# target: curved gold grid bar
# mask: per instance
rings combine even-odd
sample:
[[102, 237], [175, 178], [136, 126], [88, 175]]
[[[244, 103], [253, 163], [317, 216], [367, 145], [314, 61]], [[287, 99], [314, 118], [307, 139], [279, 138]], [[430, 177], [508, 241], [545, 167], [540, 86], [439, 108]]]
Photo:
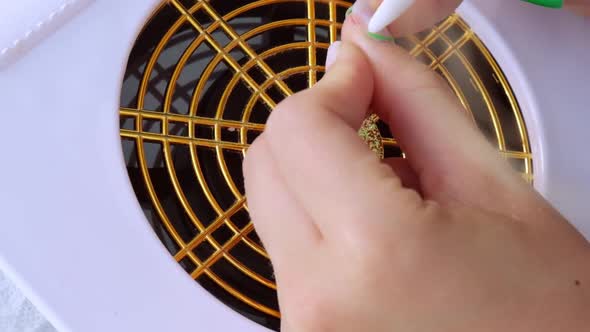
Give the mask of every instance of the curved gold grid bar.
[[[319, 48], [326, 49], [329, 45], [316, 41], [316, 30], [318, 26], [329, 27], [329, 41], [335, 41], [342, 23], [336, 21], [339, 7], [347, 8], [351, 4], [345, 1], [321, 0], [264, 0], [254, 1], [221, 17], [215, 10], [216, 0], [205, 1], [195, 0], [195, 5], [187, 9], [179, 0], [169, 0], [170, 4], [177, 9], [180, 15], [161, 40], [152, 54], [145, 69], [138, 94], [137, 108], [122, 107], [120, 113], [122, 117], [135, 119], [135, 129], [121, 129], [122, 138], [135, 140], [137, 145], [139, 165], [146, 190], [162, 223], [180, 249], [173, 256], [179, 262], [188, 257], [197, 267], [189, 274], [196, 279], [205, 274], [233, 296], [264, 314], [279, 318], [278, 311], [261, 304], [257, 300], [247, 296], [210, 269], [222, 257], [251, 279], [270, 289], [277, 289], [272, 281], [260, 275], [231, 255], [229, 251], [239, 243], [244, 243], [262, 258], [269, 259], [262, 247], [248, 237], [253, 230], [251, 222], [241, 229], [232, 222], [233, 215], [242, 208], [247, 209], [245, 198], [238, 190], [223, 154], [225, 150], [245, 153], [248, 146], [247, 134], [252, 131], [263, 132], [264, 125], [248, 121], [259, 99], [272, 108], [276, 103], [265, 91], [275, 83], [285, 97], [293, 93], [284, 80], [294, 75], [307, 75], [309, 87], [317, 81], [317, 74], [326, 68], [317, 64], [316, 52]], [[507, 159], [523, 160], [526, 164], [523, 176], [527, 181], [532, 182], [532, 158], [525, 126], [515, 98], [505, 78], [486, 48], [459, 17], [452, 16], [434, 29], [424, 38], [410, 37], [415, 46], [409, 51], [415, 56], [425, 53], [432, 59], [430, 66], [434, 69], [439, 69], [468, 112], [473, 114], [468, 96], [464, 95], [452, 72], [444, 66], [444, 60], [454, 54], [458, 55], [484, 99], [496, 133], [500, 151]], [[145, 141], [161, 142], [167, 172], [177, 199], [200, 233], [188, 242], [183, 241], [159, 201], [158, 195], [151, 181], [143, 145]], [[518, 125], [523, 151], [506, 151], [505, 138], [500, 117], [476, 70], [460, 51], [460, 47], [468, 41], [475, 41], [483, 56], [493, 67], [496, 75], [508, 98]], [[187, 22], [199, 33], [183, 53], [175, 68], [165, 93], [162, 112], [145, 110], [143, 102], [150, 84], [150, 78], [160, 55], [176, 31]], [[198, 208], [189, 203], [178, 180], [171, 155], [171, 144], [180, 144], [188, 146], [190, 150], [189, 158], [200, 188], [219, 217], [206, 227], [199, 219]], [[194, 91], [188, 114], [171, 113], [175, 85], [190, 57], [205, 42], [215, 50], [216, 54], [209, 62]], [[239, 36], [226, 22], [253, 9], [271, 4], [301, 2], [307, 5], [307, 17], [269, 23], [255, 28]], [[202, 148], [211, 148], [215, 150], [217, 163], [225, 181], [236, 201], [229, 209], [224, 210], [214, 196], [207, 182], [196, 151]], [[221, 61], [229, 65], [234, 72], [228, 86], [223, 92], [214, 117], [199, 116], [199, 97], [214, 70]], [[249, 37], [287, 25], [307, 26], [307, 41], [276, 46], [258, 55], [248, 44]], [[277, 73], [266, 63], [266, 59], [281, 53], [288, 52], [294, 48], [307, 49], [307, 65], [292, 68]], [[227, 120], [223, 118], [232, 90], [241, 82], [246, 83], [252, 92], [243, 111], [241, 121]], [[210, 242], [216, 252], [203, 262], [191, 251], [203, 242]], [[234, 234], [228, 242], [221, 244], [211, 235], [222, 225], [227, 226]], [[438, 58], [427, 46], [438, 38], [451, 46]], [[212, 139], [198, 138], [195, 132], [195, 125], [213, 126], [215, 132]], [[141, 122], [146, 118], [162, 122], [161, 132], [148, 132], [143, 130]], [[171, 122], [186, 124], [188, 129], [187, 136], [170, 135], [168, 129]], [[208, 27], [201, 26], [192, 15], [198, 10], [203, 10], [214, 19]], [[443, 32], [451, 26], [460, 26], [465, 33], [454, 43]], [[218, 44], [212, 33], [222, 28], [233, 39], [225, 46]], [[225, 128], [232, 128], [239, 133], [239, 142], [223, 141], [221, 131]], [[267, 79], [261, 84], [257, 83], [247, 72], [254, 67], [261, 68]], [[250, 57], [246, 64], [241, 64], [229, 54], [234, 48], [239, 48]], [[316, 3], [327, 4], [329, 11], [329, 20], [316, 18]], [[395, 138], [385, 137], [382, 142], [386, 146], [399, 146]]]

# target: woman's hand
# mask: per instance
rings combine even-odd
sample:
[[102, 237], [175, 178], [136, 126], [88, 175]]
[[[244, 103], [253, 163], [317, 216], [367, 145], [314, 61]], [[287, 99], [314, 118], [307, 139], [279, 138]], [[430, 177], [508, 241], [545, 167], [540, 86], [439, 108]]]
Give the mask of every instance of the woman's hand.
[[[315, 87], [288, 98], [272, 112], [264, 132], [249, 149], [245, 162], [245, 174], [249, 208], [257, 230], [272, 260], [275, 270], [284, 332], [357, 331], [451, 332], [494, 331], [587, 331], [590, 324], [590, 249], [584, 238], [509, 167], [473, 124], [445, 83], [426, 67], [416, 62], [401, 49], [390, 43], [375, 41], [367, 36], [364, 19], [353, 12], [344, 26], [343, 42], [331, 47], [328, 72]], [[376, 112], [389, 123], [408, 158], [380, 161], [357, 136], [357, 129], [369, 111]]]

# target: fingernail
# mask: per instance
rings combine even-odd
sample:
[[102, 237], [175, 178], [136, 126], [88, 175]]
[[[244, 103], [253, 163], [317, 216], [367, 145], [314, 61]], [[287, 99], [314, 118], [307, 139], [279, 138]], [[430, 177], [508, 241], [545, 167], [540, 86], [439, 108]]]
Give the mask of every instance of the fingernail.
[[337, 41], [333, 43], [332, 43], [328, 49], [326, 60], [326, 70], [329, 70], [329, 67], [335, 62], [341, 47], [341, 41]]
[[527, 2], [541, 6], [552, 8], [562, 8], [564, 4], [564, 0], [522, 0], [526, 2]]
[[[368, 31], [368, 25], [374, 15], [375, 11], [370, 5], [368, 0], [357, 0], [353, 6], [349, 10], [351, 16], [352, 14], [356, 22], [362, 24], [364, 29]], [[390, 42], [394, 42], [395, 40], [386, 28], [376, 33], [367, 32], [367, 36], [375, 40], [379, 41]]]
[[353, 6], [349, 9], [350, 13], [349, 15], [352, 15], [363, 24], [367, 27], [375, 11], [371, 6], [367, 0], [357, 0]]

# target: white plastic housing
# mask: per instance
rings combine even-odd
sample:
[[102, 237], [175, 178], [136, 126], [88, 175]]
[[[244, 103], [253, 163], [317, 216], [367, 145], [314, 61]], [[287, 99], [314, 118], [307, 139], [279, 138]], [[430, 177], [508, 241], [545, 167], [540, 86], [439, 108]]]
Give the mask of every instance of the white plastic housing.
[[[151, 229], [138, 205], [124, 165], [119, 134], [118, 108], [121, 83], [129, 52], [140, 30], [160, 1], [154, 0], [94, 0], [86, 9], [62, 17], [64, 22], [55, 26], [55, 32], [41, 34], [42, 38], [26, 52], [15, 54], [0, 72], [0, 101], [2, 156], [0, 166], [0, 264], [60, 331], [178, 331], [197, 329], [208, 331], [260, 331], [264, 329], [225, 306], [195, 283], [169, 255]], [[590, 237], [590, 160], [586, 143], [590, 141], [588, 99], [590, 88], [590, 67], [587, 62], [590, 51], [590, 22], [567, 13], [534, 7], [518, 1], [471, 0], [458, 10], [489, 48], [503, 69], [522, 107], [533, 145], [536, 187], [586, 234]], [[5, 18], [16, 13], [22, 1], [2, 1], [0, 21], [15, 24], [25, 21]]]

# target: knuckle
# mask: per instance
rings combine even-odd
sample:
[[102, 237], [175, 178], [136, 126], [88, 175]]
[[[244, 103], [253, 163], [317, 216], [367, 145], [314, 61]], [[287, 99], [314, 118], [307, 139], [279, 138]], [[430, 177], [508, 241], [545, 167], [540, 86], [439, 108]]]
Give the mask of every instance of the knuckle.
[[244, 173], [248, 174], [250, 169], [254, 169], [254, 165], [258, 164], [260, 159], [264, 152], [265, 146], [264, 138], [262, 136], [257, 138], [255, 142], [254, 142], [249, 146], [244, 159], [243, 163]]
[[277, 106], [270, 116], [265, 129], [265, 133], [269, 133], [267, 137], [270, 141], [279, 139], [286, 140], [296, 136], [299, 137], [315, 137], [331, 129], [331, 124], [334, 119], [330, 112], [324, 111], [332, 106], [322, 96], [318, 97], [316, 93], [309, 90], [293, 95], [286, 99]]
[[285, 99], [274, 108], [267, 122], [265, 130], [270, 135], [275, 135], [286, 131], [297, 130], [305, 127], [305, 122], [311, 122], [307, 119], [315, 112], [307, 112], [310, 108], [314, 107], [312, 100], [303, 93], [298, 93]]
[[280, 132], [285, 122], [285, 114], [288, 114], [296, 106], [292, 100], [293, 97], [289, 97], [284, 100], [277, 105], [272, 111], [266, 123], [265, 128], [265, 133], [270, 136], [276, 131]]

